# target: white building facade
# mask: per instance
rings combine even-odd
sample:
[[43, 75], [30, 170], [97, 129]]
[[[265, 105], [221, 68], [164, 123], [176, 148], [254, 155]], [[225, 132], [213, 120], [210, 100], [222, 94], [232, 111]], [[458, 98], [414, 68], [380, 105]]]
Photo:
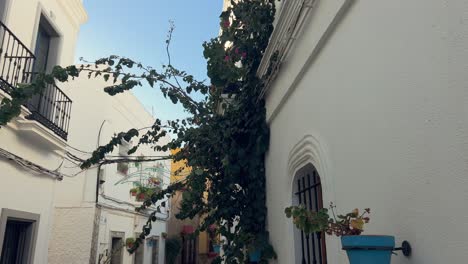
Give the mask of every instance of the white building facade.
[[[55, 191], [64, 176], [57, 170], [64, 159], [66, 150], [71, 100], [58, 86], [49, 86], [43, 96], [33, 98], [21, 111], [20, 117], [0, 129], [0, 170], [2, 174], [2, 183], [0, 187], [0, 246], [2, 263], [48, 263], [48, 250], [53, 222], [53, 214]], [[86, 14], [80, 0], [0, 0], [0, 90], [0, 98], [8, 97], [18, 83], [30, 80], [32, 71], [50, 70], [55, 64], [68, 65], [73, 63], [75, 46], [80, 24], [86, 21]]]
[[[395, 235], [398, 246], [403, 240], [408, 240], [414, 250], [408, 259], [400, 253], [392, 258], [392, 263], [465, 263], [468, 258], [468, 181], [468, 77], [466, 73], [468, 58], [467, 2], [428, 0], [408, 1], [360, 0], [302, 1], [288, 0], [278, 6], [275, 29], [259, 72], [260, 76], [266, 71], [270, 56], [277, 50], [280, 58], [276, 71], [265, 92], [268, 121], [271, 129], [270, 148], [266, 159], [268, 224], [271, 241], [278, 254], [278, 260], [271, 263], [302, 263], [303, 256], [301, 239], [291, 220], [285, 217], [284, 208], [293, 204], [304, 203], [304, 198], [295, 194], [309, 184], [320, 185], [306, 201], [315, 208], [326, 207], [333, 201], [341, 212], [348, 212], [355, 208], [371, 207], [371, 221], [366, 227], [364, 234]], [[337, 237], [310, 237], [309, 251], [311, 264], [313, 258], [319, 263], [349, 263]]]
[[[148, 217], [147, 213], [136, 213], [134, 208], [141, 204], [129, 192], [137, 182], [147, 181], [149, 177], [160, 179], [160, 187], [169, 184], [170, 162], [147, 163], [138, 168], [130, 164], [127, 172], [113, 164], [100, 167], [99, 176], [97, 167], [81, 172], [69, 154], [86, 159], [97, 146], [107, 143], [114, 133], [151, 126], [155, 120], [131, 93], [112, 97], [104, 93], [103, 88], [107, 85], [103, 80], [80, 78], [68, 83], [58, 83], [47, 88], [41, 96], [36, 96], [23, 107], [21, 115], [0, 130], [0, 169], [3, 179], [0, 189], [0, 237], [1, 263], [103, 263], [108, 258], [112, 258], [110, 263], [164, 263], [164, 240], [161, 233], [166, 232], [167, 211], [162, 209], [147, 240], [137, 253], [131, 256], [122, 246], [128, 238], [137, 237]], [[0, 0], [0, 99], [8, 97], [18, 83], [27, 82], [33, 78], [31, 72], [50, 71], [54, 65], [68, 66], [74, 63], [76, 41], [80, 26], [88, 19], [81, 0]], [[142, 147], [134, 156], [166, 155], [170, 153], [156, 153], [148, 147]], [[125, 156], [124, 146], [120, 151], [116, 150], [112, 156]]]
[[[72, 177], [66, 177], [56, 191], [54, 225], [49, 253], [49, 263], [104, 263], [109, 258], [113, 259], [109, 263], [133, 263], [137, 264], [164, 263], [164, 240], [162, 236], [166, 231], [167, 208], [162, 208], [161, 213], [157, 214], [158, 220], [152, 223], [152, 229], [143, 246], [131, 256], [124, 245], [127, 238], [137, 238], [150, 215], [143, 213], [136, 213], [135, 208], [141, 205], [129, 191], [139, 184], [147, 185], [149, 178], [157, 178], [162, 188], [170, 183], [170, 161], [143, 162], [137, 167], [134, 162], [125, 163], [123, 167], [117, 164], [108, 164], [99, 168], [95, 166], [79, 174], [80, 169], [70, 163], [63, 171], [68, 175], [76, 175]], [[134, 128], [142, 128], [149, 127], [154, 123], [154, 119], [131, 93], [110, 96], [102, 90], [109, 84], [102, 79], [88, 79], [86, 74], [63, 86], [74, 100], [74, 115], [70, 127], [69, 145], [77, 149], [69, 149], [70, 153], [84, 159], [88, 158], [94, 149], [109, 142], [113, 135]], [[154, 152], [150, 147], [143, 145], [135, 154], [128, 158], [144, 157], [148, 159], [157, 156], [169, 155], [169, 153]], [[125, 158], [129, 149], [135, 142], [123, 142], [108, 158]], [[170, 139], [166, 137], [162, 141], [166, 142]]]

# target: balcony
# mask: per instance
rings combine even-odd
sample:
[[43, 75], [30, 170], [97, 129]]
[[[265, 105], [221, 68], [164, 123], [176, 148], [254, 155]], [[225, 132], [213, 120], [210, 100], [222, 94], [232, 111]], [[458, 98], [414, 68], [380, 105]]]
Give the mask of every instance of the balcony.
[[[35, 55], [0, 21], [0, 89], [9, 94], [16, 89], [18, 84], [23, 83], [29, 83], [34, 77], [33, 71], [35, 60]], [[72, 101], [66, 94], [55, 85], [48, 85], [40, 94], [36, 95], [32, 98], [24, 105], [31, 113], [25, 117], [28, 119], [35, 120], [40, 123], [60, 137], [67, 140]]]

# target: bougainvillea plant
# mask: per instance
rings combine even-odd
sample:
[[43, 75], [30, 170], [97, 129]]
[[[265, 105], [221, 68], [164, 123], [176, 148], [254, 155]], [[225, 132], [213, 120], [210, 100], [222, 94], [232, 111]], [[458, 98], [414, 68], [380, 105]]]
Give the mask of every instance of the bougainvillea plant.
[[[349, 235], [360, 235], [364, 230], [364, 224], [369, 222], [370, 208], [365, 208], [361, 214], [357, 208], [350, 212], [344, 215], [336, 215], [335, 212], [336, 207], [332, 202], [330, 205], [330, 210], [325, 208], [316, 212], [306, 209], [303, 205], [297, 206], [292, 206], [285, 209], [285, 213], [288, 218], [292, 218], [295, 226], [306, 234], [319, 232], [323, 231], [330, 235], [342, 236]], [[329, 211], [333, 212], [331, 216], [329, 215]]]
[[[110, 158], [105, 155], [116, 150], [121, 142], [134, 140], [136, 144], [128, 151], [128, 155], [135, 153], [140, 145], [151, 145], [155, 151], [166, 151], [181, 148], [176, 154], [165, 157], [143, 160], [138, 162], [172, 159], [176, 161], [185, 161], [192, 170], [183, 181], [173, 183], [166, 188], [153, 193], [137, 210], [150, 214], [141, 234], [129, 250], [133, 253], [151, 231], [153, 221], [157, 221], [155, 206], [159, 201], [171, 197], [178, 190], [185, 189], [180, 212], [177, 217], [181, 219], [192, 218], [197, 215], [203, 215], [203, 220], [195, 233], [206, 230], [212, 224], [217, 225], [219, 234], [224, 237], [224, 255], [215, 259], [214, 263], [247, 263], [246, 249], [255, 244], [255, 248], [260, 249], [263, 263], [276, 256], [269, 243], [265, 225], [266, 218], [264, 157], [269, 144], [269, 130], [266, 122], [264, 102], [261, 95], [264, 83], [256, 74], [272, 32], [275, 9], [274, 0], [240, 0], [231, 2], [231, 6], [220, 15], [221, 34], [203, 44], [209, 82], [198, 81], [188, 73], [172, 66], [169, 51], [173, 27], [169, 31], [167, 46], [168, 63], [157, 69], [125, 57], [112, 55], [81, 66], [55, 67], [51, 73], [38, 73], [31, 83], [19, 85], [11, 94], [11, 99], [5, 97], [0, 104], [0, 127], [20, 114], [21, 107], [35, 94], [39, 94], [47, 84], [67, 81], [84, 74], [91, 78], [102, 78], [110, 84], [103, 90], [112, 96], [146, 84], [161, 91], [163, 95], [173, 103], [181, 106], [189, 117], [179, 120], [157, 120], [143, 133], [138, 127], [116, 134], [108, 143], [97, 148], [87, 160], [79, 160], [75, 155], [68, 156], [80, 161], [82, 169], [114, 163], [131, 162], [128, 158]], [[169, 134], [176, 136], [167, 144], [158, 140]]]

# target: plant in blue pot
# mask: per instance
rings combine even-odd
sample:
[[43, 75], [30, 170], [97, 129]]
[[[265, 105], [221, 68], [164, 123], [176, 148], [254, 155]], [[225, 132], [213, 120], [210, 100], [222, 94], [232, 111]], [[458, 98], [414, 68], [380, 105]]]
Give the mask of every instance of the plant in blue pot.
[[269, 232], [263, 232], [261, 233], [255, 235], [257, 236], [252, 236], [247, 239], [247, 253], [248, 263], [268, 263], [267, 260], [273, 258], [277, 257], [271, 245], [268, 243], [269, 239]]
[[[395, 246], [395, 240], [393, 236], [383, 236], [361, 235], [364, 229], [364, 225], [369, 222], [370, 209], [366, 208], [360, 213], [358, 209], [354, 209], [349, 213], [342, 215], [335, 214], [336, 206], [331, 203], [330, 210], [326, 209], [322, 209], [317, 212], [311, 211], [302, 206], [293, 206], [285, 209], [286, 216], [293, 219], [293, 223], [301, 230], [306, 233], [326, 232], [329, 235], [334, 235], [341, 237], [342, 247], [347, 253], [350, 264], [390, 264], [391, 256]], [[331, 217], [329, 213], [331, 210]]]
[[219, 255], [221, 250], [221, 246], [218, 231], [218, 227], [217, 229], [216, 225], [211, 225], [207, 228], [207, 232], [209, 236], [213, 252], [212, 250], [212, 252], [217, 254]]

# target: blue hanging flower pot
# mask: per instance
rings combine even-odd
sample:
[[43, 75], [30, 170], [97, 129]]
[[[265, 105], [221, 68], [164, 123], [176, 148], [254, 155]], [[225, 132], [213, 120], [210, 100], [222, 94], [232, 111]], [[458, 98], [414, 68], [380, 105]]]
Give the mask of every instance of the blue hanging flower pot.
[[395, 238], [392, 236], [352, 235], [354, 236], [342, 236], [341, 239], [343, 250], [346, 250], [350, 264], [390, 264], [392, 252], [395, 247]]
[[213, 252], [217, 253], [218, 255], [220, 253], [221, 249], [221, 245], [213, 245]]
[[249, 253], [249, 258], [250, 262], [259, 262], [261, 257], [261, 252], [258, 250], [256, 250]]

